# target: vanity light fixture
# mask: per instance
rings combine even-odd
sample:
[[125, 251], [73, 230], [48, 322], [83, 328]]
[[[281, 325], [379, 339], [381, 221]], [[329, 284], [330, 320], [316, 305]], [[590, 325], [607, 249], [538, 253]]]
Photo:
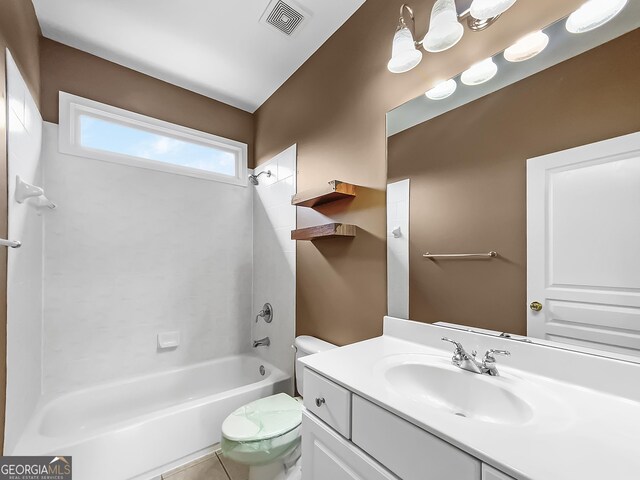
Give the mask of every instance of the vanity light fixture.
[[470, 12], [471, 16], [477, 19], [482, 20], [498, 17], [515, 4], [516, 0], [473, 0], [473, 1], [470, 7]]
[[473, 65], [461, 74], [461, 81], [466, 85], [473, 86], [482, 84], [492, 79], [496, 75], [498, 68], [494, 62], [492, 56]]
[[566, 24], [566, 29], [571, 33], [584, 33], [599, 27], [608, 22], [621, 12], [629, 0], [589, 0], [580, 7], [568, 17]]
[[504, 51], [504, 58], [510, 62], [520, 62], [528, 60], [534, 57], [543, 51], [547, 46], [549, 42], [549, 37], [541, 31], [536, 31], [523, 37]]
[[455, 0], [437, 0], [434, 5], [432, 10], [429, 29], [422, 42], [426, 51], [435, 53], [449, 49], [458, 43], [464, 34], [464, 26], [459, 22], [455, 4]]
[[[509, 8], [514, 4], [517, 0], [474, 0], [469, 8], [459, 14], [456, 7], [455, 0], [436, 0], [431, 13], [429, 30], [421, 42], [415, 42], [415, 21], [413, 9], [406, 4], [401, 4], [399, 20], [393, 39], [392, 56], [387, 65], [388, 70], [393, 73], [404, 73], [416, 67], [422, 59], [421, 47], [431, 53], [441, 52], [450, 48], [457, 44], [464, 34], [464, 26], [459, 22], [466, 21], [468, 28], [474, 32], [482, 31], [491, 25]], [[412, 24], [410, 29], [405, 20], [405, 9], [408, 13]]]
[[457, 83], [454, 79], [450, 79], [439, 83], [434, 87], [427, 91], [425, 94], [426, 97], [432, 100], [442, 100], [447, 98], [455, 92], [457, 88]]
[[408, 5], [404, 4], [400, 8], [400, 13], [399, 22], [393, 39], [392, 56], [387, 65], [389, 71], [393, 73], [403, 73], [412, 69], [418, 65], [422, 58], [422, 52], [418, 50], [413, 34], [406, 24], [403, 13], [406, 8], [415, 29], [415, 23], [413, 11]]

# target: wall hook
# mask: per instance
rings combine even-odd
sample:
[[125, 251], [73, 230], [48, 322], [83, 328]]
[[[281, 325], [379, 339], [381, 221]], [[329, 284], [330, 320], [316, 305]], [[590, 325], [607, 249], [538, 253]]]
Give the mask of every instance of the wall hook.
[[18, 203], [22, 203], [29, 198], [38, 197], [44, 195], [44, 190], [40, 187], [24, 182], [19, 175], [16, 177], [16, 181], [15, 198]]
[[40, 187], [24, 182], [20, 176], [16, 176], [16, 181], [15, 198], [17, 202], [21, 204], [31, 197], [35, 199], [32, 203], [36, 210], [36, 215], [41, 215], [43, 210], [47, 209], [52, 210], [58, 206], [54, 202], [50, 201], [44, 194], [44, 190]]

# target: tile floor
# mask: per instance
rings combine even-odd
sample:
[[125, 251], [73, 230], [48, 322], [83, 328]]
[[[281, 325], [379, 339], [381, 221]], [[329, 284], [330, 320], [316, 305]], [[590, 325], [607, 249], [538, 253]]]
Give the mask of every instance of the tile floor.
[[188, 464], [172, 470], [162, 475], [162, 480], [248, 480], [248, 467], [236, 463], [222, 456], [221, 452], [217, 451], [193, 461]]

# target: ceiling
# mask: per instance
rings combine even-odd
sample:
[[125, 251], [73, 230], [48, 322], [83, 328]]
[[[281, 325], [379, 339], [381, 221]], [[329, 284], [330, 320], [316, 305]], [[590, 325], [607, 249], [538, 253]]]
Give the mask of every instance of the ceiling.
[[361, 6], [364, 0], [296, 0], [311, 16], [291, 38], [259, 20], [269, 5], [270, 0], [173, 0], [33, 0], [43, 36], [253, 113], [266, 100]]

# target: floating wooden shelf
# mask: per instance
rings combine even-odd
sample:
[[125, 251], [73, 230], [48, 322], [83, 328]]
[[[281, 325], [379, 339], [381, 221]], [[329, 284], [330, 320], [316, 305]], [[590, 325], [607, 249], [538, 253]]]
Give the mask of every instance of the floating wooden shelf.
[[347, 198], [352, 198], [356, 196], [356, 186], [348, 183], [342, 182], [338, 180], [332, 180], [324, 187], [300, 192], [292, 196], [292, 205], [304, 207], [312, 207]]
[[354, 225], [338, 223], [331, 223], [323, 225], [299, 229], [291, 231], [291, 240], [297, 240], [310, 241], [320, 239], [343, 237], [356, 237], [356, 226]]

